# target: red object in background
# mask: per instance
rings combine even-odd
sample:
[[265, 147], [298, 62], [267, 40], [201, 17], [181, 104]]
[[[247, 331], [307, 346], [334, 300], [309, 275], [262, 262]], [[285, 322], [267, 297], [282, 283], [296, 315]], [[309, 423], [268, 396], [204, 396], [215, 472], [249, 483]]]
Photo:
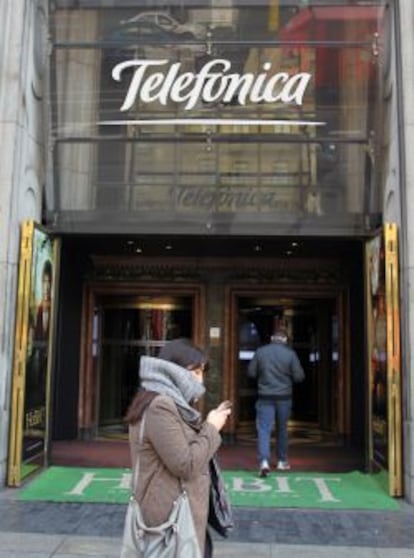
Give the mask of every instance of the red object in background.
[[[372, 45], [375, 35], [380, 30], [383, 14], [383, 7], [353, 6], [344, 7], [334, 6], [322, 6], [301, 9], [279, 30], [278, 40], [291, 42], [293, 44], [281, 46], [288, 58], [294, 50], [299, 56], [301, 71], [309, 71], [308, 57], [305, 51], [312, 47], [315, 51], [315, 87], [336, 87], [339, 82], [338, 75], [339, 71], [344, 72], [348, 68], [352, 69], [351, 79], [364, 77], [371, 73], [375, 67], [372, 58]], [[355, 43], [367, 43], [357, 47]], [[345, 44], [339, 46], [340, 41]], [[336, 42], [335, 46], [329, 43]]]
[[165, 311], [160, 309], [151, 309], [151, 332], [153, 340], [165, 340], [166, 336], [165, 325]]

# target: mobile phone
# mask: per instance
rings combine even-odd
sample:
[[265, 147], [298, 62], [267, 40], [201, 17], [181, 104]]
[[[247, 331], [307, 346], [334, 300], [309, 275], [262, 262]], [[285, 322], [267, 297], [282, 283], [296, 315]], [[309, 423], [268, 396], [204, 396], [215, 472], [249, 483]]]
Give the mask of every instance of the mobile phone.
[[219, 408], [223, 410], [226, 409], [232, 408], [233, 404], [232, 401], [228, 400], [224, 400], [219, 406]]

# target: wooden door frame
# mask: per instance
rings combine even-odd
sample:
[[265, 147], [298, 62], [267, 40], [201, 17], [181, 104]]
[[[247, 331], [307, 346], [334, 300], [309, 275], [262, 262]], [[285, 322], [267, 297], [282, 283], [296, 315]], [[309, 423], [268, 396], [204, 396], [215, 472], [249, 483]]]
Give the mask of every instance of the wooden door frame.
[[321, 286], [317, 285], [297, 285], [289, 287], [276, 284], [246, 287], [246, 284], [233, 284], [226, 287], [225, 297], [225, 307], [224, 370], [228, 371], [224, 378], [223, 389], [223, 399], [229, 399], [234, 401], [234, 411], [231, 416], [227, 429], [230, 435], [235, 435], [238, 420], [237, 371], [237, 357], [236, 353], [237, 341], [237, 328], [238, 302], [241, 297], [264, 296], [273, 296], [278, 298], [327, 299], [333, 300], [335, 304], [338, 318], [339, 338], [339, 351], [338, 378], [335, 391], [339, 397], [337, 402], [332, 402], [336, 412], [335, 428], [339, 435], [348, 435], [351, 431], [351, 417], [350, 352], [349, 329], [346, 325], [349, 321], [349, 294], [348, 289], [342, 285]]
[[95, 405], [96, 392], [99, 379], [94, 378], [92, 349], [93, 341], [93, 318], [98, 296], [104, 295], [123, 296], [133, 295], [140, 296], [184, 296], [192, 298], [193, 323], [193, 339], [196, 344], [202, 345], [205, 335], [205, 289], [202, 284], [194, 283], [167, 284], [159, 282], [148, 282], [144, 283], [134, 282], [111, 283], [105, 282], [91, 282], [84, 285], [83, 292], [80, 352], [79, 391], [78, 408], [78, 432], [82, 437], [91, 435], [96, 430], [97, 424]]

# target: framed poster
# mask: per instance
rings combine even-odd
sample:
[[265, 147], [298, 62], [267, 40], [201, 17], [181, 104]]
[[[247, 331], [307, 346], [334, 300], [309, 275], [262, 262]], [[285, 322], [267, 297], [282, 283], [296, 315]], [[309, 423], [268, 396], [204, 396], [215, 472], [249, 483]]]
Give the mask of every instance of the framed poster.
[[367, 242], [366, 249], [367, 289], [367, 329], [369, 373], [369, 394], [368, 398], [369, 418], [369, 432], [370, 460], [374, 467], [388, 471], [389, 491], [392, 496], [402, 496], [401, 400], [400, 315], [398, 257], [398, 243], [397, 228], [395, 224], [386, 224], [379, 235]]
[[54, 319], [54, 299], [58, 242], [32, 221], [27, 221], [22, 224], [18, 285], [18, 296], [16, 308], [16, 322], [12, 386], [11, 419], [9, 451], [8, 486], [19, 486], [22, 479], [46, 464], [50, 399], [50, 372], [52, 356], [52, 335]]

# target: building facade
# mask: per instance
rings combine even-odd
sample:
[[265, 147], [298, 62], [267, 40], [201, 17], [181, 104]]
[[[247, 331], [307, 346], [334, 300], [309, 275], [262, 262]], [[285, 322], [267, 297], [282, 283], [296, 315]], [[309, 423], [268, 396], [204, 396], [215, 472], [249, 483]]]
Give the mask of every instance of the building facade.
[[[2, 132], [0, 288], [2, 323], [0, 463], [3, 483], [16, 484], [57, 440], [114, 436], [122, 430], [122, 416], [137, 385], [137, 367], [141, 354], [154, 355], [170, 339], [183, 334], [208, 348], [211, 362], [206, 408], [223, 398], [232, 398], [236, 408], [226, 434], [235, 443], [250, 433], [253, 424], [255, 391], [243, 372], [254, 350], [282, 323], [306, 368], [306, 383], [295, 392], [293, 423], [324, 432], [358, 449], [366, 470], [380, 466], [390, 473], [390, 493], [414, 501], [412, 361], [409, 342], [412, 329], [410, 223], [412, 168], [408, 148], [413, 127], [412, 97], [413, 9], [410, 1], [245, 1], [153, 2], [88, 0], [22, 1], [2, 3], [3, 51], [0, 110]], [[36, 445], [42, 450], [32, 456], [28, 448]]]

